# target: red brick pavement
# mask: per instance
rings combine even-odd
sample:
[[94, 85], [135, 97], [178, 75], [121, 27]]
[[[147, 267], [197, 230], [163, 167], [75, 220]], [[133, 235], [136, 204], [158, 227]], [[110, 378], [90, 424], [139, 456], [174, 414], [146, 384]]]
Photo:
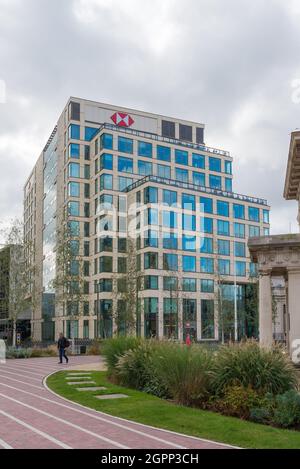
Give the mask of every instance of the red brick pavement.
[[224, 449], [230, 446], [203, 439], [191, 437], [135, 423], [86, 408], [61, 398], [46, 388], [43, 382], [44, 377], [54, 371], [64, 369], [70, 369], [74, 366], [84, 364], [95, 363], [95, 357], [71, 357], [69, 365], [58, 365], [56, 358], [40, 358], [13, 360], [7, 360], [6, 364], [0, 364], [0, 448], [26, 449], [31, 448], [69, 448], [78, 449], [82, 448], [125, 449], [133, 448], [156, 449]]

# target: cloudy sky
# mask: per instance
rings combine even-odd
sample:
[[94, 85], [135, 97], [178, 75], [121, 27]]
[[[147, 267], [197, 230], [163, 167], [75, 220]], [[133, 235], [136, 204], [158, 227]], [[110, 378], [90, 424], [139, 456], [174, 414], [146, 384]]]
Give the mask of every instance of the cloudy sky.
[[234, 161], [234, 192], [267, 198], [272, 207], [272, 233], [298, 231], [296, 222], [297, 210], [296, 203], [284, 201], [282, 197], [290, 132], [300, 126], [300, 2], [296, 0], [107, 0], [0, 0], [0, 222], [22, 214], [22, 195], [23, 185], [54, 126], [63, 106], [70, 95], [198, 121], [206, 124], [206, 144], [231, 151]]

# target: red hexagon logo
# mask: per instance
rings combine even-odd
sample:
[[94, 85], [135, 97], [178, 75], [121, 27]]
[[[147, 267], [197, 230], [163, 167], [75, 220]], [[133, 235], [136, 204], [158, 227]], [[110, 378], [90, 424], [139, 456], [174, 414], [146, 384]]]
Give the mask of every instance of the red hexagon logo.
[[134, 121], [130, 115], [125, 113], [117, 112], [111, 116], [112, 121], [118, 126], [123, 127], [130, 127], [134, 122]]

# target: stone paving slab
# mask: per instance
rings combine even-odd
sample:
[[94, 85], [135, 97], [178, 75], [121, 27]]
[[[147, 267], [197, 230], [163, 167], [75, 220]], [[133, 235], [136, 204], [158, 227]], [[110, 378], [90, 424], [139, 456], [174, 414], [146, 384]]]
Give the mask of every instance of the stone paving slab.
[[89, 384], [97, 384], [93, 381], [72, 381], [74, 382], [69, 382], [66, 384], [70, 385], [74, 385]]
[[77, 391], [99, 391], [106, 390], [107, 388], [103, 386], [93, 386], [95, 387], [90, 387], [76, 388]]
[[104, 400], [107, 399], [114, 399], [127, 398], [130, 396], [123, 394], [106, 394], [108, 395], [104, 395], [94, 396], [98, 399]]
[[81, 380], [88, 379], [92, 379], [88, 376], [68, 376], [64, 379], [71, 381], [75, 380], [73, 379], [76, 378]]

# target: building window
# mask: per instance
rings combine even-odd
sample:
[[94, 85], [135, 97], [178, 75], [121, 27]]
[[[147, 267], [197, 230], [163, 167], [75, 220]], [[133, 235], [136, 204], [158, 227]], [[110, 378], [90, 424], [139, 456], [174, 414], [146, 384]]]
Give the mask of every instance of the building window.
[[201, 292], [204, 293], [214, 293], [214, 280], [206, 279], [201, 279]]
[[204, 141], [204, 128], [201, 128], [197, 127], [196, 130], [196, 141], [198, 144], [202, 144]]
[[222, 184], [221, 177], [219, 176], [210, 175], [209, 178], [209, 184], [210, 188], [217, 189], [221, 190], [222, 188]]
[[152, 163], [139, 160], [138, 163], [138, 174], [144, 176], [152, 175], [153, 172]]
[[95, 135], [98, 131], [99, 130], [98, 128], [86, 127], [85, 128], [85, 141], [91, 141]]
[[236, 276], [245, 277], [246, 275], [246, 263], [242, 261], [237, 261], [235, 262]]
[[68, 224], [69, 234], [72, 236], [79, 236], [80, 232], [80, 226], [79, 221], [77, 221], [71, 220], [73, 221], [69, 221]]
[[218, 254], [221, 255], [230, 256], [230, 241], [226, 240], [222, 240], [218, 239]]
[[176, 213], [172, 211], [163, 211], [163, 226], [167, 228], [177, 228], [177, 213]]
[[158, 246], [158, 232], [154, 230], [147, 230], [146, 233], [146, 235], [144, 239], [144, 247], [150, 247], [157, 248]]
[[178, 241], [177, 234], [175, 233], [167, 232], [163, 232], [163, 247], [164, 249], [177, 250], [178, 248]]
[[118, 178], [119, 182], [119, 191], [123, 191], [124, 190], [128, 187], [133, 184], [133, 179], [131, 178], [123, 177], [121, 176]]
[[105, 272], [112, 272], [113, 270], [113, 258], [108, 256], [103, 256], [99, 258], [99, 271], [100, 273]]
[[198, 185], [196, 186], [201, 186], [205, 187], [206, 183], [205, 173], [194, 172], [193, 173], [193, 184]]
[[100, 150], [104, 149], [113, 150], [113, 135], [104, 133], [104, 134], [101, 135], [100, 140]]
[[213, 212], [213, 200], [210, 198], [204, 197], [200, 197], [200, 201], [201, 211], [203, 213], [207, 213], [212, 214]]
[[225, 173], [231, 175], [232, 175], [232, 162], [230, 161], [226, 161], [225, 159]]
[[196, 236], [185, 235], [185, 233], [182, 237], [182, 249], [185, 251], [196, 251]]
[[185, 299], [184, 297], [183, 302], [183, 340], [186, 340], [187, 335], [189, 334], [190, 338], [196, 340], [197, 338], [197, 321], [196, 306], [197, 304], [195, 299]]
[[175, 176], [176, 180], [177, 180], [181, 182], [188, 183], [188, 170], [183, 169], [179, 168], [176, 168], [175, 171]]
[[167, 276], [163, 277], [163, 290], [166, 291], [178, 291], [178, 279], [179, 278], [170, 276]]
[[80, 140], [80, 126], [76, 124], [70, 124], [69, 127], [69, 139], [71, 139]]
[[182, 214], [182, 229], [188, 231], [195, 231], [196, 229], [196, 217], [193, 215], [186, 214]]
[[126, 257], [118, 257], [118, 273], [123, 273], [124, 275], [127, 271], [127, 261]]
[[90, 165], [84, 165], [84, 178], [86, 179], [90, 179]]
[[113, 240], [111, 237], [107, 236], [101, 236], [99, 240], [99, 252], [112, 252], [113, 250]]
[[249, 225], [249, 237], [259, 237], [260, 235], [260, 227], [258, 226]]
[[176, 298], [164, 298], [164, 336], [168, 338], [172, 338], [176, 339], [178, 336], [178, 302]]
[[218, 273], [221, 275], [230, 275], [230, 260], [224, 259], [219, 259], [218, 262]]
[[113, 176], [110, 174], [102, 174], [100, 177], [100, 190], [105, 190], [103, 189], [112, 190], [113, 188]]
[[170, 166], [163, 165], [157, 164], [157, 176], [163, 178], [170, 179], [171, 177], [171, 171]]
[[196, 279], [192, 278], [183, 278], [182, 281], [182, 290], [186, 292], [195, 292], [196, 290]]
[[170, 147], [160, 146], [162, 145], [157, 145], [157, 159], [160, 160], [170, 162], [171, 160], [171, 151]]
[[80, 167], [79, 163], [69, 163], [68, 168], [68, 176], [74, 178], [79, 178], [80, 176]]
[[243, 205], [239, 204], [233, 204], [233, 214], [234, 218], [239, 219], [244, 219], [245, 217], [245, 207]]
[[69, 157], [72, 158], [79, 159], [80, 157], [80, 145], [78, 144], [73, 143], [69, 144]]
[[118, 156], [118, 171], [121, 172], [133, 173], [133, 160], [130, 158]]
[[141, 141], [138, 141], [138, 156], [147, 157], [152, 158], [152, 154], [153, 150], [152, 143], [145, 142]]
[[75, 201], [71, 201], [69, 202], [68, 203], [68, 214], [71, 216], [79, 216], [79, 202]]
[[148, 253], [144, 253], [144, 269], [158, 269], [158, 253], [154, 252], [146, 252]]
[[225, 236], [230, 236], [230, 225], [228, 221], [221, 220], [217, 220], [217, 231], [218, 235]]
[[212, 218], [202, 217], [200, 219], [200, 228], [202, 233], [206, 233], [211, 234], [213, 233], [213, 220]]
[[260, 220], [259, 213], [259, 209], [254, 207], [250, 207], [249, 205], [248, 210], [248, 216], [250, 221], [252, 221], [259, 222]]
[[205, 156], [200, 154], [197, 154], [193, 153], [192, 156], [192, 166], [196, 168], [203, 169], [205, 169]]
[[229, 217], [229, 203], [227, 202], [218, 200], [217, 203], [217, 214], [221, 216], [228, 217]]
[[80, 197], [80, 184], [77, 182], [69, 182], [68, 185], [68, 195], [72, 197]]
[[158, 290], [158, 276], [148, 275], [150, 276], [144, 276], [144, 289], [146, 290], [150, 289], [151, 290]]
[[144, 190], [144, 204], [153, 203], [157, 203], [158, 201], [158, 189], [155, 187], [146, 187]]
[[183, 150], [175, 149], [175, 163], [177, 164], [184, 165], [188, 165], [188, 152]]
[[209, 157], [209, 170], [212, 171], [217, 172], [221, 172], [221, 159], [213, 157]]
[[211, 258], [201, 257], [200, 262], [200, 271], [203, 273], [214, 273], [214, 260]]
[[245, 225], [240, 223], [234, 223], [234, 236], [238, 238], [245, 238]]
[[80, 121], [80, 103], [74, 102], [70, 102], [69, 107], [69, 117], [71, 120], [75, 120]]
[[162, 136], [170, 138], [175, 138], [175, 123], [170, 121], [162, 120]]
[[144, 212], [145, 214], [145, 225], [158, 225], [158, 211], [157, 209], [149, 208]]
[[201, 300], [201, 338], [204, 339], [214, 339], [215, 337], [215, 333], [214, 328], [215, 330], [214, 317], [214, 301], [212, 300], [207, 300], [203, 299], [205, 300]]
[[245, 257], [246, 255], [245, 243], [241, 242], [235, 242], [234, 244], [235, 256], [238, 257]]
[[163, 269], [165, 270], [178, 271], [178, 255], [176, 254], [168, 254], [164, 253], [163, 256]]
[[195, 211], [195, 196], [188, 194], [184, 194], [183, 192], [182, 197], [182, 209], [187, 210]]
[[112, 280], [110, 279], [102, 279], [100, 280], [99, 281], [99, 288], [100, 292], [112, 292]]
[[113, 170], [113, 156], [112, 154], [104, 153], [100, 155], [100, 170], [106, 169], [107, 170]]
[[179, 139], [187, 141], [192, 142], [192, 126], [181, 124], [179, 124]]
[[203, 237], [202, 239], [201, 237], [201, 241], [200, 252], [202, 253], [209, 254], [213, 254], [213, 239], [211, 238]]
[[225, 178], [225, 191], [230, 192], [232, 192], [232, 179], [230, 178]]
[[118, 139], [118, 151], [120, 152], [132, 154], [133, 152], [133, 140], [128, 138], [119, 136]]
[[270, 229], [269, 228], [265, 228], [264, 226], [263, 230], [264, 236], [269, 236], [270, 232]]
[[263, 213], [263, 222], [267, 224], [269, 223], [269, 210], [265, 210], [264, 208]]
[[257, 277], [258, 273], [258, 265], [256, 263], [250, 262], [249, 270], [250, 277]]
[[163, 203], [169, 206], [175, 206], [177, 203], [177, 192], [168, 190], [163, 190]]
[[196, 257], [192, 256], [184, 256], [186, 255], [182, 256], [182, 266], [183, 272], [196, 272]]

